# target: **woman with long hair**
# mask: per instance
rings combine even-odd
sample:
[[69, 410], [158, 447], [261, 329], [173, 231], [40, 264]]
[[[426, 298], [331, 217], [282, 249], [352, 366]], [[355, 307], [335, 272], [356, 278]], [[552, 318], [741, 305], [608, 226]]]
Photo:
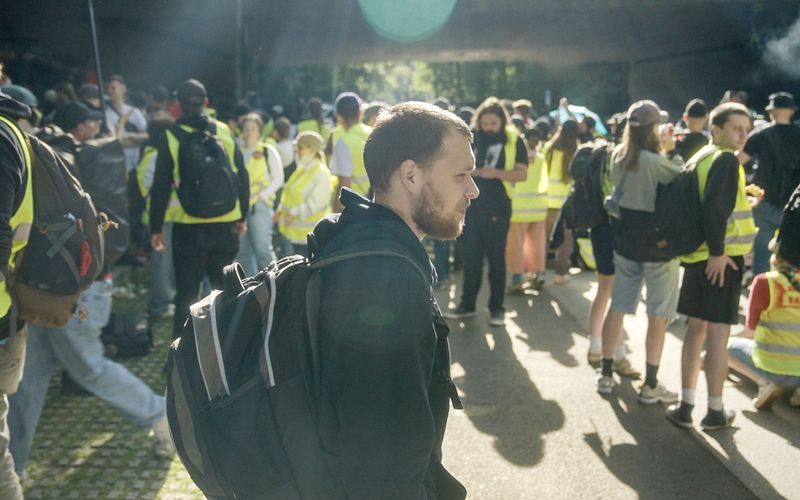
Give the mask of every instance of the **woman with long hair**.
[[307, 101], [306, 106], [308, 113], [308, 118], [298, 123], [297, 128], [297, 134], [306, 131], [313, 131], [318, 133], [322, 137], [324, 142], [326, 143], [330, 134], [330, 128], [324, 119], [324, 111], [321, 99], [317, 97], [313, 97]]
[[[559, 214], [568, 194], [573, 181], [569, 171], [569, 166], [578, 147], [578, 124], [574, 119], [564, 121], [553, 136], [546, 144], [543, 152], [549, 179], [548, 188], [548, 210], [546, 222], [548, 239], [553, 233], [553, 229], [559, 218]], [[555, 284], [563, 284], [568, 280], [569, 260], [573, 245], [572, 232], [563, 225], [560, 232], [561, 240], [556, 249], [556, 271]]]
[[614, 185], [613, 199], [619, 206], [619, 219], [614, 221], [614, 260], [615, 274], [610, 307], [603, 325], [602, 351], [603, 355], [601, 373], [597, 382], [597, 392], [610, 395], [615, 384], [613, 377], [613, 358], [620, 339], [625, 314], [634, 314], [640, 299], [642, 285], [647, 286], [646, 301], [648, 324], [646, 339], [646, 376], [638, 397], [639, 402], [646, 404], [677, 402], [678, 395], [658, 383], [657, 375], [663, 348], [667, 321], [677, 313], [679, 266], [677, 258], [667, 261], [654, 261], [647, 253], [642, 229], [653, 224], [658, 185], [669, 183], [682, 169], [665, 158], [665, 145], [672, 138], [659, 135], [657, 128], [661, 120], [661, 111], [654, 102], [646, 100], [634, 103], [628, 110], [628, 120], [621, 143], [612, 152], [612, 178]]

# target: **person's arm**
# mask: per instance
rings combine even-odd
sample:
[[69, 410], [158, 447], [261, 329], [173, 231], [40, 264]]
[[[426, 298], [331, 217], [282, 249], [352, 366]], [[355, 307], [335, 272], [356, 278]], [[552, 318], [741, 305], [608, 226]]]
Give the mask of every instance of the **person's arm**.
[[170, 196], [171, 196], [174, 182], [173, 173], [174, 164], [165, 138], [158, 146], [158, 150], [156, 160], [156, 165], [153, 177], [153, 182], [151, 190], [150, 209], [149, 216], [152, 235], [163, 235], [163, 222]]
[[249, 181], [249, 175], [245, 166], [242, 154], [238, 146], [235, 146], [234, 155], [234, 161], [237, 172], [238, 186], [239, 193], [238, 193], [241, 217], [239, 221], [244, 221], [248, 213], [249, 209], [250, 190]]
[[0, 174], [0, 270], [8, 277], [5, 269], [10, 259], [13, 236], [13, 231], [9, 222], [15, 211], [15, 203], [18, 199], [18, 194], [22, 186], [23, 176], [21, 168], [24, 164], [24, 159], [21, 152], [6, 141], [4, 137], [0, 137]]
[[747, 314], [745, 323], [748, 330], [754, 331], [758, 324], [762, 312], [769, 306], [770, 298], [770, 293], [768, 280], [765, 274], [759, 274], [754, 279], [750, 291]]
[[515, 150], [515, 162], [512, 170], [504, 170], [499, 168], [485, 167], [480, 168], [473, 171], [473, 176], [489, 179], [498, 179], [507, 182], [522, 182], [526, 180], [528, 167], [527, 162], [527, 149], [523, 140], [518, 138]]
[[[326, 367], [323, 360], [323, 377], [333, 376], [333, 403], [338, 426], [339, 462], [342, 484], [348, 499], [425, 499], [433, 496], [423, 485], [436, 440], [434, 419], [428, 398], [436, 340], [432, 330], [430, 305], [425, 284], [410, 265], [398, 259], [373, 258], [360, 259], [358, 267], [346, 265], [334, 270], [323, 281], [336, 288], [337, 293], [324, 294], [327, 288], [323, 283], [322, 329], [333, 334], [332, 354], [336, 373], [325, 374]], [[370, 280], [353, 279], [357, 276], [371, 276]]]
[[[352, 158], [348, 147], [344, 140], [339, 139], [334, 146], [333, 151], [333, 155], [331, 163], [331, 173], [337, 176], [338, 180], [339, 191], [344, 187], [350, 187], [352, 178], [353, 167], [354, 169]], [[335, 197], [335, 205], [334, 210], [338, 212], [342, 210], [342, 206], [338, 194]]]
[[702, 204], [702, 220], [704, 232], [711, 256], [719, 256], [724, 254], [724, 244], [727, 221], [734, 209], [738, 188], [738, 170], [739, 166], [737, 158], [729, 153], [724, 153], [714, 162], [709, 172]]
[[668, 183], [682, 172], [682, 164], [678, 163], [663, 156], [658, 156], [658, 163], [656, 169], [656, 178], [658, 183], [664, 184]]
[[269, 185], [260, 192], [260, 197], [265, 203], [283, 186], [285, 181], [284, 176], [284, 170], [282, 165], [282, 161], [279, 154], [275, 148], [270, 146], [264, 148], [266, 152], [266, 160], [268, 172], [268, 177], [270, 181]]

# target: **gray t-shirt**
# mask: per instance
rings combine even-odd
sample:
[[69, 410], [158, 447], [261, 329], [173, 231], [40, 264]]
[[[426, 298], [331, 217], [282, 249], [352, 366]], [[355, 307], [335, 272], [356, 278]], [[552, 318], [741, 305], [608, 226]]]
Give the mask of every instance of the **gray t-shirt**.
[[[682, 169], [681, 165], [677, 164], [658, 154], [647, 151], [641, 151], [638, 159], [636, 168], [627, 170], [620, 204], [621, 208], [650, 212], [654, 212], [658, 184], [665, 184], [669, 182], [680, 173]], [[620, 185], [622, 179], [624, 166], [620, 164], [622, 145], [618, 145], [612, 153], [612, 178], [615, 188]]]

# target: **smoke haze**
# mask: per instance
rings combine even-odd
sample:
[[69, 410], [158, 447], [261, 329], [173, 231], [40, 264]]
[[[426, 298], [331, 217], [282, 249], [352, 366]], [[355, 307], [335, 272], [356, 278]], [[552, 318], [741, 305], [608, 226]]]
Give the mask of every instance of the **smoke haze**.
[[800, 19], [799, 17], [782, 37], [767, 42], [764, 57], [765, 63], [778, 71], [796, 79], [800, 79]]

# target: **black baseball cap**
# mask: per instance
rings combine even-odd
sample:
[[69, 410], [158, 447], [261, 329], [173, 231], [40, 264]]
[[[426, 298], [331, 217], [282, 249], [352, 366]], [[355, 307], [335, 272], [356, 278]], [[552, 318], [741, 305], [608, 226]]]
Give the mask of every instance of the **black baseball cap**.
[[708, 113], [708, 109], [706, 104], [704, 100], [697, 98], [690, 100], [685, 109], [685, 113], [688, 117], [693, 118], [702, 118], [706, 117]]
[[67, 132], [74, 130], [80, 124], [86, 121], [93, 120], [102, 121], [104, 117], [102, 112], [91, 109], [81, 102], [72, 102], [63, 105], [56, 109], [53, 119], [54, 123], [62, 129]]
[[796, 108], [794, 96], [787, 92], [778, 92], [770, 95], [769, 97], [770, 101], [768, 105], [766, 106], [765, 110], [780, 109], [794, 109]]
[[180, 84], [177, 88], [175, 94], [177, 99], [182, 105], [197, 106], [203, 105], [207, 97], [205, 86], [199, 81], [195, 79], [189, 79]]

